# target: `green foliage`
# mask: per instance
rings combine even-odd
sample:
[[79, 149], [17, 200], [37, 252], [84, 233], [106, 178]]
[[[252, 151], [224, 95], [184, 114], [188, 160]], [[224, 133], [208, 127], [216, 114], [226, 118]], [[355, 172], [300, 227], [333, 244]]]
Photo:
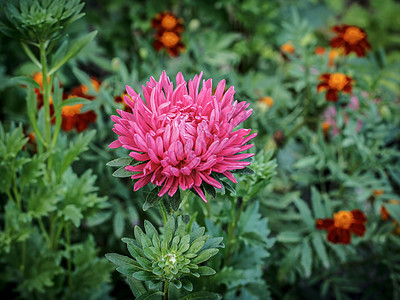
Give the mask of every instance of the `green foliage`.
[[[116, 270], [126, 276], [148, 283], [150, 287], [159, 287], [162, 282], [172, 283], [178, 289], [183, 288], [190, 292], [193, 290], [193, 286], [189, 280], [192, 276], [196, 277], [214, 275], [215, 271], [211, 268], [206, 266], [199, 266], [199, 264], [205, 262], [218, 253], [217, 247], [221, 247], [222, 238], [210, 240], [208, 235], [204, 235], [204, 226], [193, 230], [192, 223], [185, 224], [180, 217], [177, 218], [170, 216], [165, 226], [161, 228], [162, 234], [160, 235], [153, 225], [145, 219], [145, 233], [137, 225], [134, 229], [135, 239], [127, 238], [122, 239], [127, 245], [128, 250], [132, 258], [115, 253], [105, 254], [108, 259], [117, 266]], [[145, 297], [156, 292], [150, 290], [140, 296]]]

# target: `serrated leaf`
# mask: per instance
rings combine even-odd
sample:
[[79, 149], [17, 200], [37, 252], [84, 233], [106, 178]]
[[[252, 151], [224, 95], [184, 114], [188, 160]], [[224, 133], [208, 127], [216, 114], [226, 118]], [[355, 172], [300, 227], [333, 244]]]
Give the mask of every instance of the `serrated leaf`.
[[121, 167], [129, 165], [133, 160], [132, 158], [119, 158], [112, 160], [105, 164], [108, 166], [115, 167]]
[[325, 217], [324, 210], [322, 205], [321, 198], [319, 193], [316, 189], [315, 187], [311, 187], [311, 198], [313, 211], [316, 218], [321, 218]]
[[388, 203], [389, 204], [384, 204], [384, 206], [387, 210], [390, 216], [394, 218], [397, 222], [400, 222], [400, 204], [396, 204]]
[[314, 219], [311, 214], [311, 212], [309, 208], [305, 202], [301, 199], [295, 199], [294, 202], [299, 211], [303, 221], [309, 228], [314, 228], [315, 224], [314, 223]]
[[92, 102], [89, 100], [84, 98], [78, 97], [71, 97], [61, 102], [61, 104], [60, 108], [67, 106], [73, 106], [79, 104], [89, 104]]
[[64, 216], [64, 220], [66, 221], [71, 220], [75, 227], [79, 227], [81, 220], [83, 217], [83, 216], [80, 210], [74, 205], [70, 204], [65, 207], [62, 212]]

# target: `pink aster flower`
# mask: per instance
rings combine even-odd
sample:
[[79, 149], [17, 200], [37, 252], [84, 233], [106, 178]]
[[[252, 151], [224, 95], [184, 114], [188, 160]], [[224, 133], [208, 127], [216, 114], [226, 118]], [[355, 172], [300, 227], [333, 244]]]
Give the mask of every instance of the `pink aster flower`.
[[137, 180], [134, 186], [134, 192], [149, 183], [162, 187], [159, 192], [160, 197], [167, 193], [170, 197], [176, 193], [179, 187], [183, 190], [194, 189], [205, 202], [207, 200], [201, 187], [203, 181], [218, 189], [222, 188], [221, 183], [212, 177], [212, 173], [219, 173], [235, 183], [237, 182], [231, 171], [244, 168], [251, 163], [243, 160], [254, 155], [253, 153], [238, 153], [249, 149], [254, 145], [246, 143], [258, 134], [249, 134], [251, 129], [234, 129], [251, 115], [252, 110], [246, 110], [250, 103], [234, 101], [234, 87], [230, 87], [225, 93], [225, 80], [220, 81], [215, 92], [212, 92], [212, 79], [203, 80], [201, 89], [199, 89], [203, 73], [186, 82], [182, 74], [178, 73], [176, 77], [176, 88], [164, 71], [157, 82], [152, 76], [143, 89], [143, 98], [130, 87], [125, 86], [130, 97], [125, 96], [124, 102], [132, 109], [132, 114], [118, 109], [119, 116], [110, 117], [115, 122], [113, 130], [119, 137], [108, 146], [114, 148], [122, 147], [131, 150], [130, 157], [142, 163], [135, 166], [128, 165], [125, 169], [136, 173], [130, 178]]

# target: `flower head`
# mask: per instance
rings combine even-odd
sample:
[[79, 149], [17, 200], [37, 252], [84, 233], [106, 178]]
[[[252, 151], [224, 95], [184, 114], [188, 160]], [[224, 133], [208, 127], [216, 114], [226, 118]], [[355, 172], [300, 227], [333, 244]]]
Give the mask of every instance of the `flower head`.
[[295, 52], [295, 48], [291, 42], [287, 42], [283, 44], [282, 44], [280, 48], [282, 52], [290, 54], [293, 54]]
[[154, 48], [158, 51], [163, 50], [161, 49], [165, 48], [167, 52], [171, 57], [175, 57], [179, 55], [179, 52], [184, 51], [185, 47], [181, 40], [181, 37], [179, 33], [171, 31], [165, 31], [163, 32], [158, 32], [155, 36]]
[[331, 39], [330, 43], [331, 47], [336, 48], [343, 48], [347, 56], [350, 52], [355, 52], [357, 56], [361, 57], [365, 56], [365, 52], [371, 48], [371, 47], [368, 41], [367, 34], [360, 28], [355, 26], [345, 25], [335, 26], [330, 29], [338, 35]]
[[265, 97], [261, 97], [259, 100], [259, 102], [266, 105], [270, 108], [274, 105], [274, 101], [272, 97], [266, 96]]
[[366, 230], [365, 226], [366, 220], [365, 214], [359, 210], [354, 210], [350, 211], [340, 211], [334, 214], [334, 218], [318, 219], [316, 221], [316, 225], [317, 229], [328, 230], [327, 240], [333, 243], [349, 244], [351, 240], [351, 232], [359, 236], [363, 236]]
[[183, 29], [183, 24], [182, 20], [177, 18], [175, 14], [168, 12], [163, 12], [158, 14], [153, 18], [151, 22], [151, 26], [159, 31], [165, 31], [182, 32], [184, 28]]
[[[83, 107], [83, 104], [77, 104], [75, 105], [67, 105], [62, 108], [62, 124], [61, 128], [65, 131], [72, 131], [75, 127], [78, 132], [82, 132], [88, 128], [89, 124], [95, 122], [97, 116], [94, 111], [81, 112], [81, 108]], [[70, 99], [77, 96], [69, 96]]]
[[218, 188], [222, 188], [221, 183], [213, 177], [213, 173], [218, 173], [236, 183], [237, 181], [230, 171], [242, 169], [251, 163], [242, 160], [255, 155], [250, 153], [238, 153], [250, 149], [253, 145], [246, 143], [256, 136], [256, 132], [250, 135], [250, 129], [233, 129], [251, 115], [252, 110], [247, 110], [249, 103], [234, 101], [234, 88], [230, 87], [224, 94], [225, 80], [219, 82], [216, 92], [212, 95], [212, 79], [204, 81], [199, 92], [202, 74], [197, 75], [187, 83], [180, 72], [176, 77], [176, 88], [164, 71], [157, 82], [152, 76], [143, 89], [144, 99], [130, 87], [126, 87], [129, 95], [133, 101], [126, 97], [124, 102], [132, 108], [132, 114], [117, 109], [119, 116], [110, 117], [115, 122], [113, 131], [118, 135], [118, 139], [110, 144], [110, 148], [122, 147], [131, 150], [130, 156], [141, 164], [134, 166], [126, 166], [127, 171], [138, 172], [130, 178], [138, 180], [133, 187], [135, 191], [149, 183], [162, 187], [158, 193], [160, 197], [168, 192], [168, 196], [173, 196], [180, 186], [181, 190], [194, 189], [205, 202], [207, 200], [201, 187], [203, 182]]
[[317, 88], [318, 92], [326, 91], [326, 100], [334, 102], [338, 101], [338, 95], [339, 91], [350, 94], [352, 91], [352, 78], [342, 73], [325, 73], [320, 76], [321, 83], [318, 84]]

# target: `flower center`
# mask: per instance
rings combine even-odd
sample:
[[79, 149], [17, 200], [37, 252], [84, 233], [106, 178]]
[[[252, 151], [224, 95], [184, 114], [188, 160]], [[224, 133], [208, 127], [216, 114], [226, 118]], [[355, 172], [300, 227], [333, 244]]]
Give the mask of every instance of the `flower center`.
[[355, 45], [356, 44], [365, 37], [365, 33], [362, 32], [359, 28], [355, 27], [351, 27], [347, 28], [343, 36], [343, 39], [351, 45]]
[[164, 32], [161, 37], [160, 40], [163, 45], [168, 48], [171, 48], [175, 46], [179, 41], [179, 36], [176, 34], [172, 32]]
[[329, 83], [328, 83], [330, 87], [337, 90], [341, 90], [345, 87], [348, 82], [348, 81], [345, 74], [340, 73], [332, 73], [329, 79]]
[[354, 219], [352, 213], [348, 211], [339, 211], [339, 212], [334, 214], [334, 225], [337, 227], [344, 229], [348, 229], [351, 225], [352, 224]]
[[171, 15], [167, 15], [165, 16], [164, 16], [161, 22], [161, 26], [166, 29], [169, 30], [173, 29], [177, 24], [177, 21], [175, 17]]
[[64, 106], [62, 109], [62, 115], [71, 117], [79, 113], [83, 105], [84, 104], [75, 104], [77, 105], [69, 106]]

